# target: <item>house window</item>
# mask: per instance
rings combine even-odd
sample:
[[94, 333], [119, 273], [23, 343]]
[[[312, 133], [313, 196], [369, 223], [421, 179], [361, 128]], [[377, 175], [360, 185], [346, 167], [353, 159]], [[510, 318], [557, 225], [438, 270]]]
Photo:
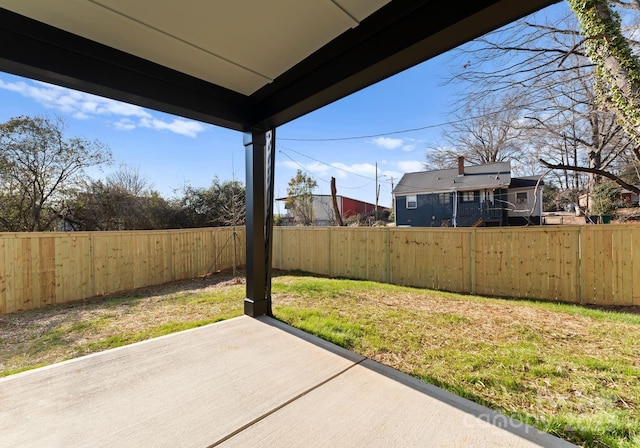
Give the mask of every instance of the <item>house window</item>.
[[450, 194], [448, 193], [439, 193], [438, 196], [438, 204], [441, 205], [446, 205], [450, 203]]
[[410, 195], [406, 196], [406, 208], [409, 209], [416, 209], [417, 207], [417, 196], [415, 195]]
[[466, 192], [462, 192], [462, 202], [474, 202], [475, 198], [475, 192], [471, 191], [464, 191]]
[[527, 204], [528, 202], [528, 197], [527, 192], [520, 192], [516, 193], [516, 203], [519, 204]]

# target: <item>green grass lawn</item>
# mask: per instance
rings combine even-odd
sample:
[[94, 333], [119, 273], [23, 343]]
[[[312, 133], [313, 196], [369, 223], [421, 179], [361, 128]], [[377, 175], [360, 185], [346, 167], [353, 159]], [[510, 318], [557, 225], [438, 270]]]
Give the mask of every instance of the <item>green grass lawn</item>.
[[372, 282], [304, 277], [285, 276], [277, 279], [273, 286], [275, 315], [285, 322], [471, 400], [499, 411], [577, 444], [589, 447], [640, 447], [640, 315], [612, 313], [566, 305], [480, 298], [386, 285]]
[[[606, 312], [574, 306], [535, 302], [501, 300], [451, 294], [362, 281], [284, 275], [274, 278], [273, 290], [274, 312], [276, 317], [294, 326], [457, 394], [531, 424], [545, 431], [586, 447], [640, 447], [640, 315]], [[0, 377], [94, 352], [241, 315], [245, 286], [229, 278], [216, 277], [138, 291], [125, 295], [0, 316]]]

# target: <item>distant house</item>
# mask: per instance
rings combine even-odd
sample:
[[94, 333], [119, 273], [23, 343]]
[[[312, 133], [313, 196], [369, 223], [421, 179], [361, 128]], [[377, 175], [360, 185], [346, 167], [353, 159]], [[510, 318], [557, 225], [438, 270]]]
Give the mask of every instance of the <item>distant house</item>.
[[626, 205], [633, 204], [638, 204], [640, 199], [640, 197], [638, 194], [627, 189], [622, 189], [621, 194], [621, 199], [622, 203]]
[[[339, 212], [344, 220], [357, 216], [360, 216], [364, 218], [375, 215], [375, 204], [373, 204], [339, 195], [336, 198]], [[314, 195], [312, 197], [313, 219], [313, 225], [321, 226], [334, 225], [336, 221], [332, 202], [331, 195]], [[282, 225], [296, 225], [295, 217], [291, 214], [286, 205], [287, 198], [280, 198], [276, 201], [282, 201], [285, 205], [286, 214], [281, 215], [282, 221]], [[379, 215], [386, 211], [388, 216], [388, 209], [379, 205], [378, 210]]]
[[405, 174], [393, 191], [395, 206], [395, 220], [397, 226], [432, 227], [465, 227], [539, 224], [542, 213], [542, 185], [539, 176], [515, 178], [511, 176], [510, 162], [502, 162], [472, 166], [464, 166], [464, 159], [460, 157], [457, 168], [410, 173]]
[[[620, 190], [619, 206], [636, 206], [640, 200], [640, 196], [634, 192], [624, 188]], [[578, 205], [584, 210], [591, 212], [593, 205], [593, 197], [592, 193], [588, 193], [580, 195]]]

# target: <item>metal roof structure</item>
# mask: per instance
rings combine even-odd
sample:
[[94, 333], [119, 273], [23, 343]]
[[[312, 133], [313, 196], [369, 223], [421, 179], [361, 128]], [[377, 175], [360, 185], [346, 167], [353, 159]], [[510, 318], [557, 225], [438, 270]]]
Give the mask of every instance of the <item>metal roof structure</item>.
[[244, 311], [251, 315], [270, 313], [270, 245], [275, 129], [279, 126], [435, 56], [559, 0], [476, 0], [453, 3], [440, 0], [41, 0], [0, 0], [0, 70], [244, 132], [247, 180], [247, 298]]

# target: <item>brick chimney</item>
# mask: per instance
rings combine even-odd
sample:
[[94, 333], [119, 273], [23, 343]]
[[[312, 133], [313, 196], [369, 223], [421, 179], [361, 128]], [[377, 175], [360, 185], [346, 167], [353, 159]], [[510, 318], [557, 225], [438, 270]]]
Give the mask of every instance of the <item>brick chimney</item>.
[[458, 176], [463, 176], [465, 175], [464, 168], [464, 158], [463, 156], [459, 156], [458, 159]]

